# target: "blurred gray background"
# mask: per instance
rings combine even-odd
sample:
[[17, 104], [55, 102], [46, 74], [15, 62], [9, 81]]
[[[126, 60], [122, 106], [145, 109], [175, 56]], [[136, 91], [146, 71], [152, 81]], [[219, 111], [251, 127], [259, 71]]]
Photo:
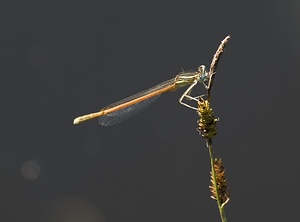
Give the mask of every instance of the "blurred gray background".
[[[228, 183], [231, 190], [231, 200], [226, 207], [227, 221], [300, 221], [297, 210], [299, 195], [298, 189], [299, 149], [299, 104], [300, 14], [300, 4], [298, 0], [278, 1], [132, 1], [60, 1], [2, 1], [0, 9], [1, 25], [0, 69], [1, 73], [0, 178], [0, 221], [48, 222], [57, 221], [61, 222], [172, 221], [220, 221], [216, 204], [210, 197], [209, 187], [209, 161], [207, 148], [196, 130], [197, 113], [178, 104], [178, 99], [185, 89], [164, 95], [145, 112], [119, 125], [103, 128], [95, 120], [79, 125], [72, 125], [74, 117], [96, 111], [113, 102], [172, 78], [182, 70], [196, 69], [201, 64], [208, 66], [221, 40], [229, 33], [232, 37], [220, 61], [215, 80], [212, 105], [216, 116], [221, 117], [218, 126], [219, 133], [214, 140], [214, 151], [216, 156], [221, 156], [227, 170]], [[203, 93], [203, 87], [199, 84], [194, 94]]]

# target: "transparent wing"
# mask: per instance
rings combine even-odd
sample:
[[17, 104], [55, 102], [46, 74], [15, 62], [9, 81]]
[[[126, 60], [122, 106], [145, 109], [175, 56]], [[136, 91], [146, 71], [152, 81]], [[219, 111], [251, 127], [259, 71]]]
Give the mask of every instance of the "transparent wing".
[[147, 108], [150, 105], [156, 101], [162, 93], [168, 92], [177, 88], [177, 86], [174, 79], [170, 79], [155, 86], [151, 88], [138, 93], [116, 102], [102, 109], [100, 112], [103, 111], [103, 115], [98, 117], [98, 124], [105, 126], [111, 126], [122, 122], [136, 115]]
[[99, 117], [98, 119], [98, 123], [101, 125], [106, 126], [111, 126], [122, 122], [126, 120], [135, 116], [144, 110], [149, 106], [155, 102], [160, 96], [161, 95], [158, 95], [142, 101], [133, 105], [129, 106], [113, 112]]

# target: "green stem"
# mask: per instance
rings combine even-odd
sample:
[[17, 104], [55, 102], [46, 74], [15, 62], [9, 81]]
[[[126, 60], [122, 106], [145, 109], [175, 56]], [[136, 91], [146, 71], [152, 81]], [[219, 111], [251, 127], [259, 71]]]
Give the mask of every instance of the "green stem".
[[216, 193], [217, 203], [219, 210], [220, 215], [222, 222], [227, 222], [226, 216], [225, 214], [224, 205], [222, 205], [219, 195], [218, 189], [218, 185], [216, 179], [214, 164], [214, 160], [212, 148], [212, 141], [211, 139], [207, 139], [207, 145], [209, 152], [210, 159], [211, 165], [211, 167], [212, 177], [214, 181], [213, 186], [214, 184], [214, 189]]

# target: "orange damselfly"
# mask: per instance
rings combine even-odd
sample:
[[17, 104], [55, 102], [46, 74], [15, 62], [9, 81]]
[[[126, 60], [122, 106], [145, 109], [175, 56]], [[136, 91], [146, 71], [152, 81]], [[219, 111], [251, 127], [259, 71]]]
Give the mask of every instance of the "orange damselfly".
[[[190, 108], [198, 110], [194, 107], [193, 107], [188, 104], [183, 102], [183, 98], [189, 99], [193, 99], [195, 98], [190, 96], [191, 91], [195, 85], [199, 82], [203, 83], [206, 88], [208, 88], [210, 84], [210, 77], [204, 65], [201, 65], [197, 71], [191, 72], [183, 72], [179, 74], [174, 78], [161, 83], [151, 88], [138, 93], [114, 103], [105, 107], [98, 112], [92, 113], [75, 118], [73, 122], [74, 124], [78, 124], [85, 121], [98, 117], [99, 124], [105, 126], [109, 126], [117, 124], [121, 122], [134, 116], [145, 109], [148, 106], [157, 100], [160, 95], [166, 92], [173, 91], [177, 89], [185, 86], [190, 85], [180, 98], [179, 101], [181, 104]], [[208, 80], [208, 85], [205, 84]]]

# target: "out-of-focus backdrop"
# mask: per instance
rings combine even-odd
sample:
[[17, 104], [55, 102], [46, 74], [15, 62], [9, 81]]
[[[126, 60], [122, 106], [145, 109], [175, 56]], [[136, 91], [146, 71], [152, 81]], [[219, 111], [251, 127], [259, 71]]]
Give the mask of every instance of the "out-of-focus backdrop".
[[[231, 200], [226, 207], [228, 221], [300, 221], [295, 202], [299, 197], [297, 180], [299, 164], [299, 110], [300, 4], [298, 0], [278, 1], [96, 1], [61, 1], [7, 1], [1, 3], [0, 66], [1, 77], [0, 174], [0, 221], [47, 222], [90, 222], [205, 221], [220, 221], [217, 206], [210, 198], [209, 188], [209, 162], [207, 148], [196, 130], [197, 113], [178, 104], [178, 99], [185, 89], [164, 95], [145, 112], [119, 125], [111, 127], [101, 127], [95, 120], [79, 125], [72, 125], [74, 117], [96, 111], [113, 102], [172, 78], [181, 71], [195, 69], [202, 64], [208, 66], [221, 40], [230, 33], [232, 37], [220, 61], [215, 79], [212, 104], [216, 116], [221, 117], [218, 126], [219, 133], [213, 141], [215, 156], [221, 156], [227, 170], [228, 183], [231, 190]], [[199, 84], [194, 94], [203, 94], [203, 86]]]

